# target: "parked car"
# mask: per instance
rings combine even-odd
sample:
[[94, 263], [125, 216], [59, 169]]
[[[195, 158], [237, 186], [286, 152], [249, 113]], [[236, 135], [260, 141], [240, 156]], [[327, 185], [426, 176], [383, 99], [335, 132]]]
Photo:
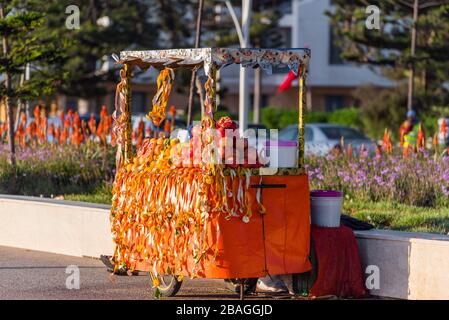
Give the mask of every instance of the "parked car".
[[[351, 145], [356, 154], [363, 144], [368, 153], [372, 154], [375, 152], [376, 144], [361, 132], [351, 127], [333, 124], [321, 123], [305, 124], [305, 155], [324, 155], [337, 145], [341, 145], [341, 138], [344, 137], [345, 146]], [[278, 138], [281, 141], [297, 141], [298, 133], [298, 125], [291, 125], [280, 131]]]

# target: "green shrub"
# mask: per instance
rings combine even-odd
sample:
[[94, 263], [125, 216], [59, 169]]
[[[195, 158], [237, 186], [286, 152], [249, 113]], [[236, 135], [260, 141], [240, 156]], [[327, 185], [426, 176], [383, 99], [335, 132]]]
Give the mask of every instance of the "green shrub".
[[331, 113], [315, 111], [305, 112], [305, 118], [304, 118], [306, 123], [325, 123], [329, 122], [330, 114]]
[[[355, 108], [343, 108], [345, 109], [340, 109], [333, 112], [327, 112], [311, 111], [305, 112], [304, 118], [306, 123], [332, 123], [351, 126], [358, 128], [362, 128], [361, 113], [359, 109]], [[289, 125], [298, 123], [298, 110], [294, 109], [288, 109], [273, 107], [262, 108], [261, 117], [262, 123], [269, 128], [274, 128], [283, 129]]]
[[355, 108], [351, 107], [353, 108], [345, 108], [337, 110], [334, 111], [330, 113], [328, 119], [330, 123], [333, 123], [342, 125], [351, 126], [357, 128], [361, 128], [363, 127], [361, 119], [361, 114], [360, 109]]
[[[266, 107], [261, 110], [261, 121], [267, 128], [271, 128], [282, 129], [289, 125], [298, 123], [298, 110], [294, 109], [289, 109], [274, 107]], [[328, 122], [328, 114], [324, 112], [305, 112], [305, 119], [306, 123], [323, 122]]]

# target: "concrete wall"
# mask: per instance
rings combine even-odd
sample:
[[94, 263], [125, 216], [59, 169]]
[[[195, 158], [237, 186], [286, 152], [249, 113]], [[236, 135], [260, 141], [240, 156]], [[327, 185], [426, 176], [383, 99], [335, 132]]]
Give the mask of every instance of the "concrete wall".
[[[109, 212], [109, 206], [67, 201], [42, 199], [38, 198], [0, 195], [0, 245], [77, 256], [98, 257], [102, 254], [112, 254], [114, 248], [110, 233]], [[379, 289], [370, 290], [371, 294], [380, 296], [404, 299], [449, 299], [449, 236], [419, 233], [413, 233], [379, 230], [355, 232], [358, 240], [361, 258], [364, 268], [371, 265], [377, 266], [379, 270]]]
[[369, 291], [374, 295], [405, 299], [449, 299], [449, 236], [433, 234], [379, 230], [357, 231], [356, 235], [358, 239], [360, 255], [365, 269], [370, 265], [378, 266], [380, 279], [379, 288]]
[[77, 256], [83, 256], [98, 257], [102, 254], [112, 254], [114, 247], [110, 232], [109, 215], [109, 206], [57, 200], [46, 200], [38, 198], [0, 195], [0, 245]]

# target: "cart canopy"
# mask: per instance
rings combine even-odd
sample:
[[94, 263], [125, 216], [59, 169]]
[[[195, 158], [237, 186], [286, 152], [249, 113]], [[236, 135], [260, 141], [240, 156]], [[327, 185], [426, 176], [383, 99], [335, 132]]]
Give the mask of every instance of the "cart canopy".
[[121, 51], [120, 56], [114, 55], [113, 56], [117, 63], [136, 65], [143, 69], [147, 69], [151, 66], [160, 69], [167, 67], [172, 68], [199, 68], [203, 67], [206, 75], [213, 69], [219, 69], [232, 64], [240, 64], [244, 67], [260, 67], [268, 74], [290, 70], [297, 74], [299, 70], [302, 76], [307, 70], [311, 52], [308, 48], [290, 48], [274, 49], [252, 48], [215, 48], [181, 49], [157, 50], [135, 51]]

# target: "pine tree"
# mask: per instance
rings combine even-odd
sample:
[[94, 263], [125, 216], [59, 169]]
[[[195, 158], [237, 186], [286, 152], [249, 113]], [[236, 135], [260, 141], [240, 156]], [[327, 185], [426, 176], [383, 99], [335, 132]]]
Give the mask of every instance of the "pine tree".
[[[8, 127], [8, 135], [10, 154], [9, 159], [11, 164], [15, 165], [14, 122], [13, 118], [15, 105], [18, 99], [26, 100], [34, 98], [42, 94], [50, 94], [61, 81], [63, 74], [52, 68], [53, 65], [61, 62], [63, 58], [64, 42], [60, 39], [54, 37], [45, 27], [43, 13], [31, 10], [29, 6], [35, 1], [8, 1], [0, 0], [0, 38], [2, 39], [3, 49], [0, 55], [0, 75], [4, 75], [4, 80], [0, 84], [0, 95], [3, 99], [7, 109]], [[20, 76], [24, 73], [26, 65], [30, 65], [32, 70], [31, 78], [24, 82], [19, 81]]]
[[[60, 37], [69, 40], [70, 44], [66, 52], [69, 60], [60, 67], [70, 76], [60, 87], [59, 93], [85, 98], [100, 96], [106, 93], [105, 82], [118, 82], [118, 76], [115, 68], [100, 68], [113, 53], [118, 53], [123, 50], [155, 49], [187, 46], [190, 34], [190, 21], [188, 15], [193, 0], [183, 0], [177, 1], [165, 0], [49, 0], [39, 2], [46, 12], [46, 26]], [[68, 16], [65, 11], [69, 5], [75, 5], [79, 8], [80, 16], [80, 26], [76, 29], [67, 29], [65, 23]], [[106, 20], [109, 24], [99, 24], [100, 20]]]
[[340, 39], [340, 44], [342, 48], [342, 58], [347, 60], [365, 64], [381, 66], [385, 74], [395, 80], [404, 80], [408, 75], [412, 66], [416, 73], [415, 82], [417, 83], [418, 97], [417, 101], [420, 108], [427, 109], [433, 105], [447, 104], [449, 100], [449, 93], [445, 85], [449, 71], [449, 64], [447, 60], [449, 49], [449, 5], [447, 1], [435, 1], [419, 0], [419, 14], [416, 26], [417, 34], [416, 55], [411, 55], [411, 37], [413, 25], [413, 0], [397, 1], [381, 0], [368, 3], [377, 6], [380, 10], [380, 30], [366, 28], [366, 1], [360, 0], [333, 0], [335, 9], [328, 13], [334, 30]]

